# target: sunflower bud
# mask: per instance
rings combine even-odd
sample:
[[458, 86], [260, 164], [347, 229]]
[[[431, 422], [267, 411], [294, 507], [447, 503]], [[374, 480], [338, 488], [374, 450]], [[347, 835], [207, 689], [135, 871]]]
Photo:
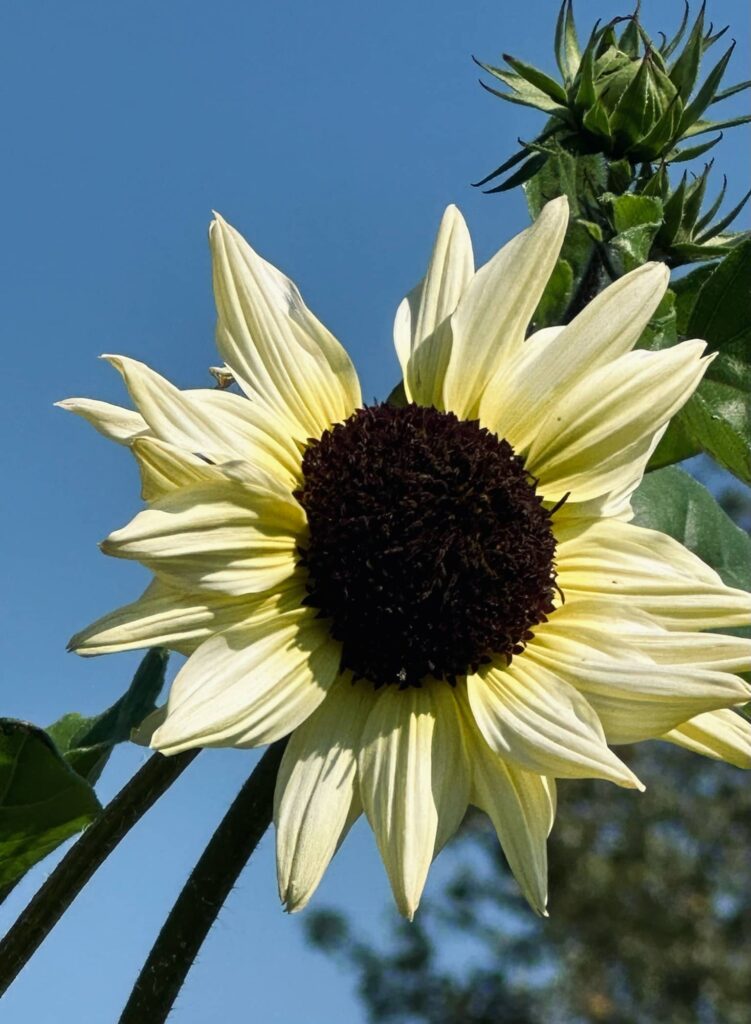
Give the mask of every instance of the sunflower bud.
[[560, 82], [511, 55], [503, 54], [508, 69], [480, 63], [481, 67], [511, 91], [503, 92], [481, 83], [487, 90], [502, 99], [538, 108], [550, 116], [547, 125], [539, 136], [477, 184], [484, 185], [523, 161], [522, 166], [492, 191], [503, 191], [527, 180], [544, 165], [546, 151], [560, 146], [572, 153], [602, 153], [612, 161], [626, 161], [633, 171], [639, 164], [666, 163], [691, 158], [709, 150], [721, 136], [686, 149], [677, 148], [683, 141], [720, 129], [748, 122], [751, 116], [716, 122], [701, 119], [708, 106], [751, 85], [751, 80], [721, 92], [719, 87], [735, 44], [731, 45], [699, 86], [698, 82], [701, 57], [727, 30], [713, 34], [711, 25], [705, 30], [703, 4], [680, 53], [674, 55], [687, 29], [688, 7], [676, 35], [669, 42], [661, 32], [662, 44], [657, 47], [640, 24], [638, 7], [632, 15], [615, 19], [603, 27], [597, 23], [584, 49], [580, 48], [572, 11], [572, 0], [564, 0], [559, 14], [555, 42], [555, 56], [562, 78]]

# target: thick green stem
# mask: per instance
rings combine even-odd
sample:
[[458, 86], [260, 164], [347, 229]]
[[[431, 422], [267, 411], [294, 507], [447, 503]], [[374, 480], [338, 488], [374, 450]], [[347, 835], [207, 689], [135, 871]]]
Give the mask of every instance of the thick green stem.
[[27, 906], [0, 944], [0, 995], [6, 990], [87, 882], [119, 842], [194, 759], [199, 751], [190, 751], [168, 758], [155, 753], [108, 805], [71, 848]]
[[118, 1024], [164, 1024], [202, 944], [238, 877], [271, 822], [275, 781], [286, 741], [280, 741], [267, 750], [231, 805], [196, 865], [172, 909], [141, 971]]

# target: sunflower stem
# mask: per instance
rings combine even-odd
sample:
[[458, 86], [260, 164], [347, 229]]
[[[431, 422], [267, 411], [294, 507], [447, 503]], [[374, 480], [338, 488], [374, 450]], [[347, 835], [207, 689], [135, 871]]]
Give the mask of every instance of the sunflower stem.
[[271, 822], [275, 781], [286, 740], [273, 744], [259, 761], [228, 810], [197, 863], [176, 901], [140, 973], [118, 1024], [164, 1024], [201, 946], [237, 879]]
[[0, 944], [0, 995], [4, 993], [91, 877], [120, 841], [179, 776], [200, 751], [193, 750], [168, 758], [155, 753], [120, 791], [70, 849], [10, 929]]

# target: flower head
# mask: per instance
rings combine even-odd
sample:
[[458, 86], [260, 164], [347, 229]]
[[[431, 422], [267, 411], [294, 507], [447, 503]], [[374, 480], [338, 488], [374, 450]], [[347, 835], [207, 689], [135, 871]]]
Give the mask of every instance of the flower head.
[[[660, 44], [649, 38], [640, 21], [639, 2], [631, 15], [595, 25], [582, 51], [574, 22], [572, 0], [562, 0], [555, 33], [555, 57], [561, 76], [560, 82], [530, 64], [504, 53], [505, 68], [475, 61], [485, 71], [509, 90], [505, 92], [481, 83], [486, 90], [501, 99], [539, 109], [550, 117], [541, 134], [477, 184], [482, 185], [505, 173], [526, 156], [527, 160], [511, 177], [489, 191], [502, 191], [531, 178], [560, 147], [574, 153], [601, 153], [613, 161], [624, 161], [631, 166], [687, 160], [711, 149], [722, 138], [721, 130], [749, 122], [749, 115], [715, 122], [703, 117], [710, 106], [750, 86], [748, 81], [721, 91], [720, 86], [735, 46], [733, 42], [699, 85], [702, 55], [727, 32], [727, 27], [715, 33], [705, 22], [705, 6], [703, 2], [681, 50], [677, 52], [688, 27], [688, 3], [678, 31], [669, 42], [662, 32]], [[679, 148], [683, 143], [715, 131], [719, 133], [712, 140]]]
[[692, 393], [707, 366], [703, 341], [688, 341], [662, 352], [632, 350], [667, 286], [667, 270], [655, 263], [640, 268], [603, 291], [569, 326], [525, 334], [566, 233], [567, 201], [561, 198], [476, 272], [465, 222], [453, 206], [444, 214], [426, 276], [398, 307], [394, 336], [404, 378], [404, 403], [363, 405], [356, 374], [345, 351], [305, 305], [297, 288], [217, 216], [211, 230], [220, 355], [243, 394], [213, 390], [179, 391], [148, 367], [126, 357], [107, 356], [122, 375], [137, 412], [79, 398], [61, 403], [134, 452], [148, 508], [102, 543], [105, 553], [142, 562], [155, 576], [142, 598], [94, 623], [70, 642], [81, 655], [162, 645], [188, 655], [163, 709], [143, 727], [151, 746], [168, 754], [196, 746], [254, 747], [290, 735], [278, 778], [275, 805], [280, 893], [289, 910], [304, 907], [354, 820], [364, 811], [374, 831], [401, 912], [414, 914], [433, 858], [460, 825], [469, 803], [488, 812], [523, 893], [540, 914], [547, 904], [546, 838], [554, 820], [555, 778], [596, 777], [635, 789], [642, 785], [609, 745], [659, 737], [744, 765], [751, 759], [750, 729], [733, 711], [751, 692], [738, 675], [751, 650], [748, 641], [703, 631], [746, 621], [750, 595], [724, 586], [716, 573], [670, 537], [630, 524], [630, 498], [669, 419]]

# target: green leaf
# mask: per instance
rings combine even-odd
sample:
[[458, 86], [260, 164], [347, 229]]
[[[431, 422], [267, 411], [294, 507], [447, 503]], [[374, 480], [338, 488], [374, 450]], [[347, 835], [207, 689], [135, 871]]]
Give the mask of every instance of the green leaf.
[[666, 533], [683, 544], [717, 571], [726, 585], [751, 591], [751, 538], [733, 523], [707, 489], [686, 473], [675, 466], [650, 473], [644, 479], [632, 498], [636, 524]]
[[747, 392], [712, 379], [713, 363], [699, 388], [681, 411], [681, 417], [690, 435], [700, 444], [701, 448], [737, 477], [747, 483], [751, 484], [751, 419]]
[[644, 225], [659, 225], [662, 219], [663, 205], [659, 198], [632, 194], [626, 194], [612, 198], [610, 204], [613, 215], [613, 222], [616, 232], [621, 232], [633, 227]]
[[640, 225], [626, 230], [614, 236], [608, 243], [609, 256], [618, 277], [639, 267], [648, 261], [653, 242], [659, 227], [659, 223]]
[[0, 870], [0, 887], [8, 886], [42, 858], [71, 836], [80, 831], [97, 815], [101, 807], [91, 786], [67, 764], [48, 735], [42, 730], [28, 723], [3, 718], [0, 722]]
[[735, 248], [717, 266], [702, 286], [691, 313], [687, 328], [687, 334], [705, 339], [713, 350], [721, 351], [740, 342], [746, 343], [746, 367], [751, 372], [748, 346], [751, 346], [751, 265], [751, 241], [747, 241]]
[[703, 285], [716, 268], [716, 264], [708, 264], [694, 270], [686, 275], [671, 282], [670, 289], [675, 294], [676, 326], [678, 335], [682, 337], [688, 337], [688, 325], [692, 312], [700, 291]]
[[669, 289], [664, 296], [641, 336], [636, 347], [652, 350], [659, 350], [671, 347], [676, 344], [678, 337], [676, 325], [675, 293]]
[[647, 468], [647, 473], [655, 470], [681, 462], [700, 453], [702, 447], [694, 440], [683, 421], [681, 410], [671, 420], [667, 430], [658, 444], [649, 461]]
[[533, 328], [537, 330], [544, 327], [560, 324], [570, 303], [573, 293], [574, 273], [571, 265], [566, 259], [559, 259], [549, 279], [542, 297], [532, 319]]
[[163, 686], [168, 654], [162, 648], [148, 651], [141, 662], [126, 693], [108, 709], [98, 716], [84, 717], [76, 713], [67, 714], [48, 728], [48, 732], [70, 766], [91, 783], [97, 780], [115, 744], [129, 740], [131, 731], [156, 707], [155, 702]]

